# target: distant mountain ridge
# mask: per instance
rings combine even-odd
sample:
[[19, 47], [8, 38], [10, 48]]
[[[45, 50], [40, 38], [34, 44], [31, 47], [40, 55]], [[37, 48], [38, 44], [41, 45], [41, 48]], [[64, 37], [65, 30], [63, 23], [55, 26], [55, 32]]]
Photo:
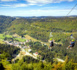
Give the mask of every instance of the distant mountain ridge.
[[26, 16], [28, 17], [24, 16], [25, 17], [21, 16], [15, 16], [15, 18], [59, 18], [70, 17], [77, 17], [77, 15], [72, 15], [68, 16]]
[[77, 15], [73, 15], [65, 16], [10, 16], [0, 15], [0, 17], [5, 17], [18, 18], [29, 18], [27, 19], [31, 18], [29, 19], [36, 18], [38, 19], [39, 18], [58, 18], [71, 17], [77, 17]]

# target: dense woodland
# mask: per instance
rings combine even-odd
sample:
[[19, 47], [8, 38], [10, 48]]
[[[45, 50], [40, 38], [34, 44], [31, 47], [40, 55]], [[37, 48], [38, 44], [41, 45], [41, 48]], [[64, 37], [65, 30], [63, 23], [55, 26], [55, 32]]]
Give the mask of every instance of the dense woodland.
[[[77, 30], [77, 17], [60, 17], [58, 18], [54, 17], [50, 17], [46, 18], [48, 17], [44, 18], [21, 18], [17, 19], [10, 17], [1, 16], [0, 19], [0, 31], [1, 29], [0, 33], [6, 31], [10, 32], [11, 34], [16, 33], [22, 36], [22, 35], [26, 35], [27, 34], [39, 40], [41, 40], [45, 42], [47, 42], [48, 41], [50, 32], [53, 32], [54, 36], [54, 39], [57, 41], [64, 41], [62, 39], [68, 38], [66, 37], [70, 35], [66, 35], [62, 32], [76, 32]], [[55, 33], [57, 34], [54, 34]]]
[[[40, 59], [45, 60], [48, 62], [53, 62], [53, 58], [60, 58], [65, 60], [66, 56], [70, 56], [68, 57], [70, 61], [72, 59], [75, 61], [73, 62], [77, 62], [77, 55], [76, 51], [77, 53], [76, 49], [77, 51], [76, 45], [72, 50], [68, 49], [67, 51], [66, 46], [66, 45], [60, 46], [62, 45], [57, 45], [55, 44], [52, 50], [48, 49], [48, 46], [47, 45], [43, 45], [39, 42], [29, 42], [29, 45], [31, 45], [32, 53], [36, 52], [40, 53], [38, 54], [42, 56], [42, 58]], [[67, 40], [65, 44], [69, 43], [68, 42]], [[69, 45], [67, 45], [67, 46], [68, 46]]]
[[20, 49], [14, 46], [7, 45], [1, 44], [0, 45], [0, 61], [3, 59], [7, 58], [7, 60], [11, 60], [12, 59], [14, 54], [18, 55], [17, 54], [19, 53]]
[[[8, 28], [8, 32], [9, 31], [12, 33], [16, 33], [20, 35], [24, 35], [27, 34], [39, 40], [41, 40], [45, 42], [47, 42], [48, 41], [50, 32], [53, 32], [53, 34], [56, 33], [54, 36], [55, 40], [56, 39], [56, 41], [60, 40], [67, 38], [67, 36], [68, 36], [70, 35], [66, 35], [62, 32], [76, 32], [77, 30], [77, 18], [76, 17], [74, 18], [52, 18], [38, 19], [34, 20], [36, 19], [28, 19], [24, 18], [26, 19], [20, 19], [22, 18], [14, 20], [11, 24], [12, 24], [10, 28]], [[56, 35], [58, 37], [55, 38]], [[61, 38], [59, 39], [57, 40], [58, 39], [57, 38]]]
[[0, 33], [5, 32], [3, 31], [7, 31], [6, 30], [10, 25], [11, 27], [11, 22], [15, 20], [15, 18], [6, 16], [0, 16]]
[[[0, 48], [1, 46], [0, 51], [2, 50], [5, 52], [1, 52], [0, 55], [0, 69], [3, 70], [9, 70], [7, 69], [14, 70], [76, 70], [77, 69], [77, 65], [76, 61], [75, 63], [73, 59], [69, 61], [69, 58], [70, 57], [66, 56], [65, 61], [64, 63], [54, 61], [52, 62], [53, 61], [45, 62], [41, 61], [28, 56], [23, 57], [23, 59], [21, 60], [16, 60], [15, 63], [10, 62], [6, 59], [8, 59], [8, 57], [13, 57], [11, 55], [18, 52], [13, 52], [19, 50], [19, 49], [13, 47], [15, 46], [12, 46], [0, 44]], [[48, 58], [45, 58], [51, 60], [52, 58], [48, 57], [50, 58], [46, 57]], [[37, 43], [35, 45], [39, 44], [39, 45], [41, 44]], [[52, 55], [48, 55], [46, 56], [50, 56]], [[51, 56], [53, 57], [55, 55]], [[44, 51], [43, 53], [45, 54]], [[50, 53], [49, 51], [48, 54]], [[9, 49], [10, 47], [10, 51]], [[8, 56], [9, 55], [11, 56]]]
[[[77, 17], [60, 17], [58, 18], [54, 17], [38, 18], [18, 18], [18, 19], [11, 17], [0, 16], [0, 33], [4, 33], [5, 32], [12, 35], [12, 34], [16, 33], [21, 36], [29, 35], [34, 38], [38, 40], [40, 40], [44, 42], [47, 42], [47, 44], [49, 39], [50, 39], [49, 35], [51, 31], [53, 35], [54, 36], [52, 38], [56, 41], [54, 42], [59, 42], [63, 43], [61, 45], [59, 44], [54, 44], [54, 46], [52, 50], [49, 50], [47, 45], [42, 44], [39, 42], [35, 42], [31, 41], [26, 45], [30, 45], [32, 50], [31, 53], [37, 52], [43, 57], [39, 58], [38, 59], [40, 60], [36, 60], [31, 57], [27, 56], [28, 57], [23, 57], [23, 59], [21, 60], [16, 60], [16, 62], [17, 63], [13, 64], [10, 62], [6, 60], [10, 60], [14, 57], [11, 56], [14, 54], [18, 54], [20, 50], [20, 49], [13, 46], [0, 44], [0, 68], [8, 70], [8, 69], [13, 70], [77, 70], [77, 44], [76, 46], [77, 42]], [[71, 40], [70, 35], [73, 34], [73, 36], [75, 39], [75, 45], [73, 49], [68, 49], [68, 50], [66, 49], [69, 44], [69, 43]], [[60, 58], [64, 60], [66, 61], [64, 63], [58, 62], [55, 60], [52, 59], [55, 58]], [[39, 61], [41, 60], [39, 59], [43, 60], [47, 61], [45, 62]]]

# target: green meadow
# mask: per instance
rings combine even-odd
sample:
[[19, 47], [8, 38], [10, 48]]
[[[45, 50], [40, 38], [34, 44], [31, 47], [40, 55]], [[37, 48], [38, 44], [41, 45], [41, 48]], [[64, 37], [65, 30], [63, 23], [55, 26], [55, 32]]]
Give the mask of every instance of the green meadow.
[[0, 34], [0, 39], [4, 39], [4, 37], [5, 39], [4, 34]]
[[27, 39], [18, 38], [14, 38], [14, 40], [21, 42], [27, 41], [25, 40]]

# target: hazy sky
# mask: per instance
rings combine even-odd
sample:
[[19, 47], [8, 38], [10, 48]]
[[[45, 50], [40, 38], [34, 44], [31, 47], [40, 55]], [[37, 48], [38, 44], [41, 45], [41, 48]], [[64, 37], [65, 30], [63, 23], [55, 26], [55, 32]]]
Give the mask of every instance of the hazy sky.
[[[13, 16], [66, 16], [67, 14], [71, 9], [71, 8], [75, 6], [77, 2], [77, 0], [0, 0], [0, 15]], [[77, 15], [77, 5], [75, 8], [69, 15]]]

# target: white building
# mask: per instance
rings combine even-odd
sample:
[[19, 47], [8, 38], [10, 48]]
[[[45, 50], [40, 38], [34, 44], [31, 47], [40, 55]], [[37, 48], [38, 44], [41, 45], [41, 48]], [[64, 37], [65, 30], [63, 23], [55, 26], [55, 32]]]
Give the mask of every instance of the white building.
[[37, 57], [38, 56], [38, 52], [36, 52], [34, 53], [32, 54]]

